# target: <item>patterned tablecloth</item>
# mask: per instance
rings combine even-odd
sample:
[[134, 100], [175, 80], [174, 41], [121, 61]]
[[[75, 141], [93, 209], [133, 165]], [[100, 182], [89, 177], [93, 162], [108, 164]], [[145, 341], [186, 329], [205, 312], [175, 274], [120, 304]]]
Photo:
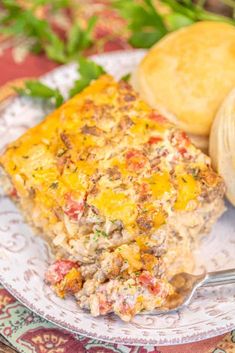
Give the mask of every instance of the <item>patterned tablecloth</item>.
[[43, 319], [30, 311], [21, 304], [6, 290], [0, 286], [0, 333], [8, 340], [11, 345], [21, 352], [28, 353], [106, 353], [235, 353], [235, 331], [227, 335], [191, 344], [167, 347], [135, 347], [106, 343], [81, 336], [76, 336], [59, 328]]
[[[6, 290], [0, 284], [0, 342], [4, 336], [6, 340], [4, 344], [0, 344], [0, 353], [14, 352], [5, 344], [15, 348], [18, 352], [31, 353], [109, 353], [113, 352], [120, 353], [235, 353], [235, 331], [222, 336], [191, 344], [167, 347], [135, 347], [112, 344], [103, 342], [80, 336], [76, 336], [59, 328], [43, 319], [30, 311], [21, 304]], [[49, 61], [43, 56], [38, 56], [27, 53], [27, 45], [24, 43], [17, 43], [12, 39], [7, 39], [0, 36], [0, 67], [1, 71], [0, 80], [0, 102], [12, 95], [12, 91], [11, 86], [21, 85], [24, 77], [36, 77], [54, 68], [56, 64]], [[80, 0], [83, 5], [83, 11], [80, 11], [83, 20], [95, 13], [100, 17], [95, 32], [95, 45], [91, 48], [87, 54], [113, 50], [128, 49], [130, 47], [126, 39], [127, 33], [123, 21], [108, 6], [108, 0]]]

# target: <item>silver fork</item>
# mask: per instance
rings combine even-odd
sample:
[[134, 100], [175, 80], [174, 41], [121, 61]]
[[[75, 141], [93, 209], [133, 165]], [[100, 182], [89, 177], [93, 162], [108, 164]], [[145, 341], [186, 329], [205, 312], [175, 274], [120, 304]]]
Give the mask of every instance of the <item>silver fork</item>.
[[164, 313], [169, 313], [180, 309], [188, 305], [196, 291], [200, 287], [205, 287], [223, 285], [228, 284], [235, 283], [235, 269], [229, 269], [220, 271], [204, 273], [199, 275], [194, 275], [183, 272], [175, 275], [170, 282], [175, 289], [175, 294], [169, 296], [163, 306], [150, 312], [145, 311], [140, 314], [156, 315]]

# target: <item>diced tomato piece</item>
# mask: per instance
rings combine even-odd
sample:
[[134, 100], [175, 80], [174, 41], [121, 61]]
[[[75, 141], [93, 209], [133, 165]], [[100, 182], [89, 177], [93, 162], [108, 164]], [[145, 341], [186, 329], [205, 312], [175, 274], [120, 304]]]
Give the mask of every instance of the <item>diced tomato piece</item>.
[[177, 131], [173, 134], [172, 138], [173, 137], [176, 141], [176, 144], [182, 147], [186, 147], [190, 145], [190, 141], [186, 133], [185, 132]]
[[13, 198], [17, 198], [18, 196], [18, 195], [17, 191], [15, 187], [13, 187], [9, 193], [9, 196]]
[[140, 283], [141, 284], [146, 287], [154, 285], [154, 277], [148, 272], [144, 271], [138, 278]]
[[138, 187], [137, 189], [141, 196], [144, 195], [148, 194], [150, 190], [150, 188], [149, 184], [144, 182], [145, 183], [141, 183], [140, 186], [138, 183]]
[[64, 211], [67, 216], [71, 219], [77, 221], [79, 220], [83, 213], [85, 206], [85, 199], [83, 199], [80, 201], [76, 201], [72, 199], [70, 195], [66, 195], [66, 197], [67, 203]]
[[45, 278], [47, 282], [53, 285], [59, 283], [73, 267], [77, 268], [77, 263], [74, 262], [69, 260], [58, 260], [49, 267], [46, 273]]
[[126, 154], [126, 159], [127, 169], [131, 170], [132, 171], [137, 171], [143, 168], [146, 164], [148, 160], [147, 159], [145, 155], [140, 151], [133, 149], [131, 150], [129, 150]]
[[177, 149], [180, 154], [181, 154], [184, 158], [187, 153], [189, 155], [186, 157], [190, 158], [188, 149], [187, 149], [190, 144], [190, 141], [186, 133], [185, 132], [177, 131], [172, 135], [171, 141]]
[[102, 38], [106, 36], [109, 36], [110, 34], [110, 28], [107, 27], [107, 26], [100, 24], [100, 25], [95, 27], [95, 38], [98, 39]]
[[150, 114], [149, 118], [150, 116], [150, 119], [155, 121], [161, 124], [167, 123], [168, 120], [163, 116], [155, 111], [154, 111]]
[[133, 157], [134, 157], [139, 153], [141, 153], [139, 151], [132, 149], [133, 150], [129, 150], [126, 154], [126, 159], [128, 160], [132, 158]]
[[190, 143], [190, 141], [186, 133], [185, 132], [181, 132], [182, 139], [185, 143], [185, 144], [187, 147]]
[[153, 286], [151, 286], [148, 288], [151, 293], [155, 295], [159, 294], [161, 291], [161, 289], [162, 287], [160, 283], [157, 283]]
[[148, 142], [148, 144], [152, 145], [161, 141], [162, 141], [162, 138], [159, 136], [154, 136], [150, 138]]
[[158, 282], [156, 282], [156, 280], [151, 274], [147, 272], [143, 272], [139, 277], [139, 281], [141, 285], [147, 288], [152, 294], [156, 295], [160, 293], [162, 289], [162, 285]]
[[112, 308], [112, 303], [108, 302], [105, 298], [101, 298], [99, 301], [99, 311], [101, 315], [102, 315], [106, 314], [110, 312]]
[[184, 156], [187, 152], [186, 148], [182, 147], [181, 146], [178, 150], [181, 155]]

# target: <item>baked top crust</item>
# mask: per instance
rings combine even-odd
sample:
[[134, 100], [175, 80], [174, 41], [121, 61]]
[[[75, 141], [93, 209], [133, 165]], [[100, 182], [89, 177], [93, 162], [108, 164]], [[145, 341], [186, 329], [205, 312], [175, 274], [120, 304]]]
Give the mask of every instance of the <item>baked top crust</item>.
[[[71, 218], [78, 219], [84, 209], [85, 203], [96, 208], [101, 215], [111, 220], [120, 220], [129, 230], [139, 234], [145, 233], [165, 222], [167, 215], [175, 211], [196, 209], [202, 199], [201, 177], [207, 174], [213, 178], [213, 186], [222, 180], [209, 168], [210, 160], [192, 145], [185, 134], [177, 130], [166, 120], [141, 100], [129, 85], [122, 82], [117, 83], [109, 76], [103, 76], [89, 87], [51, 114], [40, 124], [29, 130], [20, 138], [8, 146], [0, 161], [20, 197], [33, 197], [33, 202], [39, 206], [43, 216], [53, 223], [57, 221], [59, 208]], [[74, 203], [78, 204], [78, 209], [73, 211], [76, 207]], [[149, 217], [154, 212], [154, 218]], [[145, 219], [147, 212], [149, 219]]]

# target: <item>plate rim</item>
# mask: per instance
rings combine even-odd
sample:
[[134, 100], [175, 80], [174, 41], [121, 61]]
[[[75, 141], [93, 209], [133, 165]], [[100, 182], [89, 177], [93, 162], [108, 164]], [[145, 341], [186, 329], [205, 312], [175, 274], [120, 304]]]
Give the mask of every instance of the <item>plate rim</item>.
[[212, 329], [199, 334], [195, 334], [181, 338], [173, 338], [170, 342], [166, 344], [159, 342], [159, 340], [147, 339], [140, 338], [136, 339], [125, 337], [126, 338], [116, 337], [110, 339], [106, 336], [101, 336], [82, 329], [77, 329], [71, 325], [68, 328], [68, 323], [59, 322], [56, 318], [43, 312], [30, 302], [15, 289], [4, 281], [0, 273], [0, 282], [4, 288], [8, 290], [10, 294], [28, 309], [49, 322], [63, 329], [75, 334], [84, 336], [90, 338], [97, 339], [108, 343], [117, 344], [123, 344], [133, 346], [156, 346], [163, 347], [180, 345], [185, 344], [194, 343], [208, 339], [220, 336], [234, 330], [235, 326], [234, 324], [229, 325], [220, 329]]

